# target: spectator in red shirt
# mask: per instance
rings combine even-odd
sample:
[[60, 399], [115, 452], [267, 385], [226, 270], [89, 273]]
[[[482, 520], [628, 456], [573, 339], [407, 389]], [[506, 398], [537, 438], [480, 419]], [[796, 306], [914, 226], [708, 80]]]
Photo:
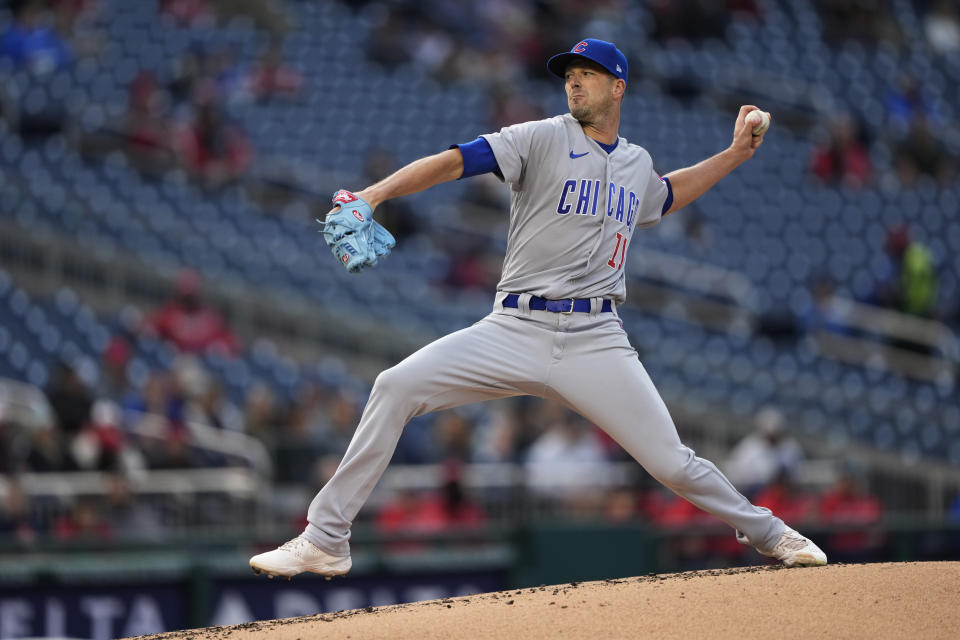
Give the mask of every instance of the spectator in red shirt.
[[153, 313], [147, 320], [146, 327], [158, 336], [174, 344], [180, 351], [188, 353], [201, 353], [208, 350], [213, 350], [227, 354], [235, 354], [238, 348], [237, 340], [222, 315], [213, 307], [204, 303], [199, 297], [200, 277], [196, 272], [185, 270], [178, 276], [175, 296]]
[[824, 523], [835, 525], [839, 530], [830, 536], [827, 546], [835, 556], [839, 554], [848, 561], [869, 559], [869, 555], [879, 547], [882, 542], [879, 532], [872, 530], [873, 526], [879, 523], [882, 515], [882, 506], [879, 500], [862, 489], [852, 473], [844, 471], [835, 484], [822, 496], [818, 510]]
[[171, 17], [178, 26], [189, 26], [201, 23], [212, 23], [214, 18], [214, 12], [209, 0], [161, 0], [160, 5], [160, 12]]
[[810, 519], [815, 512], [816, 502], [813, 497], [802, 492], [797, 489], [789, 473], [781, 472], [770, 485], [755, 495], [753, 499], [754, 504], [768, 508], [793, 527], [794, 523], [800, 524]]
[[69, 511], [56, 519], [53, 524], [52, 529], [57, 539], [61, 541], [101, 541], [112, 536], [110, 528], [97, 508], [95, 501], [88, 497], [79, 497], [71, 506]]
[[651, 523], [668, 534], [665, 543], [679, 568], [692, 568], [715, 564], [728, 564], [739, 561], [748, 548], [737, 542], [733, 533], [722, 521], [699, 509], [683, 498], [658, 488], [647, 493], [643, 499], [643, 511]]
[[140, 169], [150, 172], [158, 172], [170, 166], [175, 158], [170, 145], [170, 125], [167, 112], [166, 96], [161, 90], [155, 75], [148, 71], [141, 71], [130, 84], [128, 95], [128, 109], [125, 130], [128, 153]]
[[651, 522], [660, 527], [677, 531], [689, 528], [715, 525], [720, 521], [681, 497], [661, 490], [656, 489], [647, 493], [644, 499], [644, 511]]
[[[448, 531], [464, 531], [478, 528], [486, 522], [486, 516], [482, 508], [467, 497], [464, 493], [460, 477], [461, 473], [459, 463], [447, 463], [444, 472], [446, 477], [440, 491], [421, 496], [411, 492], [401, 492], [397, 499], [384, 505], [376, 519], [378, 529], [385, 533], [438, 533]], [[420, 548], [423, 543], [415, 542], [404, 542], [393, 548], [412, 550]]]
[[253, 160], [253, 148], [247, 136], [239, 129], [228, 122], [222, 111], [213, 98], [213, 87], [198, 90], [200, 97], [195, 107], [194, 119], [184, 128], [179, 137], [179, 148], [183, 163], [193, 176], [206, 186], [216, 188], [236, 181], [247, 171]]
[[872, 178], [873, 170], [867, 149], [859, 138], [856, 124], [851, 117], [845, 115], [836, 118], [831, 124], [827, 140], [814, 150], [811, 165], [811, 172], [822, 181], [829, 184], [839, 184], [847, 187], [858, 188], [867, 185]]
[[460, 290], [473, 288], [487, 290], [496, 283], [483, 248], [472, 246], [462, 250], [455, 250], [447, 275], [446, 282], [453, 289]]
[[274, 42], [265, 49], [259, 61], [249, 77], [249, 90], [254, 99], [261, 101], [265, 101], [276, 95], [293, 96], [298, 93], [302, 84], [302, 77], [296, 69], [284, 63], [282, 50], [279, 44]]

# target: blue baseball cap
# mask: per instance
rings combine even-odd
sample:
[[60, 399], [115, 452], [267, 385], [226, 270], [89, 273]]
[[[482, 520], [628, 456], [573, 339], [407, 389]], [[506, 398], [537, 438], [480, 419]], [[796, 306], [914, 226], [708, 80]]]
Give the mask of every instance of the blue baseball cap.
[[627, 81], [628, 67], [625, 56], [613, 43], [597, 39], [588, 38], [577, 43], [570, 51], [555, 55], [548, 60], [547, 67], [552, 73], [561, 78], [565, 78], [565, 70], [570, 61], [575, 58], [585, 58], [597, 63], [606, 69], [616, 77]]

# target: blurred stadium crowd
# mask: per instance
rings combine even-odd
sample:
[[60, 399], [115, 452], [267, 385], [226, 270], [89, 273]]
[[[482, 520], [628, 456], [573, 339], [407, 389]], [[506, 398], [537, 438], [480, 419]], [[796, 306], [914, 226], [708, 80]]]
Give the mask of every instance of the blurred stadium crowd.
[[[342, 275], [311, 226], [333, 187], [359, 188], [405, 162], [495, 128], [563, 111], [562, 92], [544, 73], [544, 59], [587, 35], [615, 40], [631, 59], [631, 87], [622, 134], [647, 148], [664, 171], [693, 162], [727, 145], [733, 103], [754, 100], [774, 113], [775, 131], [757, 158], [698, 203], [640, 239], [635, 261], [649, 248], [743, 274], [752, 285], [753, 332], [724, 332], [657, 314], [625, 313], [631, 337], [671, 405], [702, 402], [723, 407], [748, 427], [723, 465], [739, 488], [793, 522], [878, 523], [885, 506], [850, 466], [816, 491], [796, 485], [806, 456], [790, 433], [960, 464], [960, 422], [955, 375], [919, 378], [885, 367], [831, 360], [804, 339], [817, 329], [853, 334], [842, 298], [959, 328], [960, 15], [954, 2], [926, 0], [492, 1], [229, 2], [209, 0], [12, 0], [0, 8], [0, 189], [4, 230], [44, 230], [97, 254], [105, 246], [179, 275], [150, 303], [107, 314], [68, 285], [41, 291], [0, 262], [0, 376], [42, 389], [52, 413], [21, 425], [0, 396], [0, 472], [6, 480], [0, 530], [22, 541], [162, 532], [165, 514], [131, 500], [129, 484], [150, 470], [214, 468], [237, 464], [236, 457], [195, 442], [191, 423], [249, 436], [270, 454], [273, 484], [315, 490], [333, 470], [355, 427], [370, 382], [339, 355], [312, 364], [263, 337], [236, 330], [227, 314], [203, 295], [239, 279], [252, 297], [267, 290], [436, 336], [485, 314], [499, 274], [507, 193], [494, 180], [479, 178], [385, 205], [377, 216], [400, 240], [388, 265], [359, 278]], [[598, 491], [569, 474], [627, 460], [615, 442], [568, 411], [537, 400], [521, 400], [420, 418], [404, 434], [393, 464], [441, 465], [436, 492], [399, 491], [380, 502], [369, 518], [381, 529], [477, 527], [497, 518], [490, 493], [469, 494], [461, 480], [465, 463], [508, 463], [525, 470], [527, 489], [566, 511], [619, 521], [636, 517], [679, 528], [701, 525], [705, 516], [640, 479]], [[106, 471], [111, 479], [102, 499], [40, 509], [17, 480], [23, 473]], [[877, 542], [861, 533], [834, 542], [854, 556]], [[144, 419], [160, 427], [160, 438], [142, 435]], [[907, 349], [928, 356], [939, 347], [913, 344]], [[727, 535], [719, 553], [737, 554]]]

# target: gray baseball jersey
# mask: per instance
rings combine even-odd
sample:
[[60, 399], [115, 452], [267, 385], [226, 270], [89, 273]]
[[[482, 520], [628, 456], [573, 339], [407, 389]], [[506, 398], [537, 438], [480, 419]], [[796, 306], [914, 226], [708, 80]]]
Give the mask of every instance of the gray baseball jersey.
[[[764, 508], [751, 505], [715, 467], [681, 443], [668, 411], [627, 338], [611, 301], [620, 302], [625, 298], [623, 266], [633, 230], [659, 221], [670, 189], [654, 172], [648, 152], [621, 139], [610, 154], [588, 136], [571, 115], [512, 126], [486, 136], [504, 179], [512, 190], [508, 248], [493, 312], [475, 324], [429, 344], [377, 377], [359, 424], [336, 473], [311, 502], [305, 536], [314, 545], [337, 556], [349, 555], [350, 526], [387, 466], [406, 423], [415, 416], [472, 402], [521, 395], [534, 395], [560, 402], [605, 430], [655, 478], [686, 499], [741, 531], [759, 550], [771, 550], [785, 530], [784, 523]], [[586, 299], [577, 312], [559, 313], [536, 307], [534, 297]]]
[[646, 150], [621, 138], [613, 152], [608, 154], [599, 144], [587, 135], [571, 114], [564, 114], [553, 118], [506, 127], [498, 133], [484, 135], [494, 153], [504, 179], [511, 189], [511, 207], [507, 249], [499, 289], [505, 291], [526, 292], [549, 299], [606, 297], [622, 304], [626, 296], [623, 262], [634, 228], [655, 225], [661, 218], [663, 205], [668, 196], [668, 187], [653, 169], [652, 160]]

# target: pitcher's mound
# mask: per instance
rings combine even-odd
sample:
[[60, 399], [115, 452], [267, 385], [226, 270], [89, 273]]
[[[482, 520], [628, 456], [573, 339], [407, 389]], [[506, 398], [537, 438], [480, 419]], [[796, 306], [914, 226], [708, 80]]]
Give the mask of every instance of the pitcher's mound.
[[154, 640], [291, 640], [310, 638], [333, 638], [409, 640], [465, 638], [536, 640], [543, 638], [769, 638], [956, 638], [960, 624], [960, 561], [855, 565], [832, 565], [816, 568], [749, 567], [557, 585], [239, 625], [169, 633], [150, 637]]

